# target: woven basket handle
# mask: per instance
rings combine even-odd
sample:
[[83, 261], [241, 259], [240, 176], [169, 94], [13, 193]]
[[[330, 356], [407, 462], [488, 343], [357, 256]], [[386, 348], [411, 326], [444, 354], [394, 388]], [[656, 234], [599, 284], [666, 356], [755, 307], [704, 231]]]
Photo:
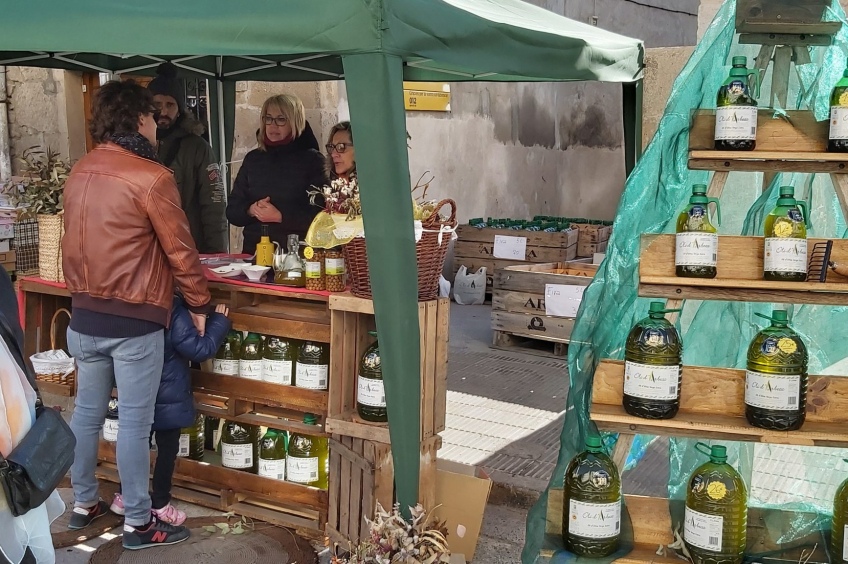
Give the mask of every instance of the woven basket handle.
[[[443, 199], [437, 203], [431, 215], [423, 222], [430, 226], [443, 223], [450, 224], [456, 224], [456, 217], [457, 207], [455, 201], [451, 199]], [[442, 222], [439, 212], [445, 205], [449, 205], [451, 208], [450, 217], [446, 220]]]
[[51, 321], [50, 330], [51, 346], [51, 350], [56, 350], [56, 322], [58, 317], [61, 313], [65, 313], [70, 320], [71, 316], [71, 312], [67, 309], [63, 308], [59, 308], [52, 317]]

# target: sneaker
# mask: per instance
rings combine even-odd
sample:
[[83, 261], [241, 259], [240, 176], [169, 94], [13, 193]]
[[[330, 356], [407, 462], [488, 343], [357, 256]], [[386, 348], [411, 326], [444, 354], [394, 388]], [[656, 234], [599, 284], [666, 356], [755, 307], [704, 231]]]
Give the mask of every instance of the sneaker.
[[113, 501], [109, 508], [113, 513], [121, 516], [125, 515], [125, 509], [121, 493], [116, 493], [113, 499]]
[[186, 513], [174, 507], [172, 504], [169, 503], [161, 509], [152, 509], [152, 513], [161, 521], [178, 526], [183, 524], [187, 518]]
[[77, 530], [85, 528], [95, 520], [107, 514], [109, 507], [104, 501], [99, 500], [97, 504], [90, 508], [78, 507], [74, 507], [68, 526], [72, 530]]
[[150, 523], [143, 527], [133, 527], [125, 524], [123, 531], [123, 548], [130, 550], [138, 550], [158, 546], [172, 545], [186, 540], [190, 537], [190, 532], [186, 527], [171, 525], [160, 520], [154, 515], [151, 519]]

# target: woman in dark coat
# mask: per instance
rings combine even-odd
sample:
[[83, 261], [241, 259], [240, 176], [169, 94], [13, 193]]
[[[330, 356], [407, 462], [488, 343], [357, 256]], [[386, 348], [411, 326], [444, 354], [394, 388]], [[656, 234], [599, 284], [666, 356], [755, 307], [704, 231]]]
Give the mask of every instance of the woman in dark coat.
[[302, 240], [319, 209], [310, 204], [307, 192], [314, 186], [319, 188], [325, 184], [324, 161], [316, 138], [306, 120], [302, 102], [296, 96], [278, 94], [267, 99], [263, 105], [260, 118], [259, 147], [246, 155], [238, 172], [227, 207], [227, 219], [234, 225], [244, 227], [243, 253], [252, 254], [260, 240], [261, 224], [269, 224], [270, 239], [285, 247], [287, 235], [296, 233]]

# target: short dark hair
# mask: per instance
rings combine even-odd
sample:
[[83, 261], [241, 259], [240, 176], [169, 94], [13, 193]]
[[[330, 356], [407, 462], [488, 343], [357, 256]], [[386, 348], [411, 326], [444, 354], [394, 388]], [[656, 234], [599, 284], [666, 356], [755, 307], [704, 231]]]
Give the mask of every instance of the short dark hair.
[[132, 80], [126, 81], [109, 81], [100, 88], [96, 94], [92, 106], [92, 116], [89, 126], [89, 130], [94, 142], [99, 144], [104, 142], [114, 135], [130, 134], [138, 131], [138, 121], [140, 116], [151, 114], [155, 111], [152, 92]]

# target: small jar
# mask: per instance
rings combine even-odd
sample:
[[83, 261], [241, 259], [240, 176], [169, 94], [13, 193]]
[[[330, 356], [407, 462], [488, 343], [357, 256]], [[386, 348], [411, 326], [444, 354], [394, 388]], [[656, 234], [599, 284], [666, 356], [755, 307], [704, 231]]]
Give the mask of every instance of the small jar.
[[321, 249], [316, 249], [308, 246], [304, 251], [305, 263], [305, 287], [307, 290], [320, 291], [326, 290], [325, 267], [325, 251]]
[[334, 247], [326, 251], [325, 256], [325, 269], [326, 289], [331, 292], [343, 292], [346, 287], [345, 274], [346, 272], [344, 254], [341, 247]]

